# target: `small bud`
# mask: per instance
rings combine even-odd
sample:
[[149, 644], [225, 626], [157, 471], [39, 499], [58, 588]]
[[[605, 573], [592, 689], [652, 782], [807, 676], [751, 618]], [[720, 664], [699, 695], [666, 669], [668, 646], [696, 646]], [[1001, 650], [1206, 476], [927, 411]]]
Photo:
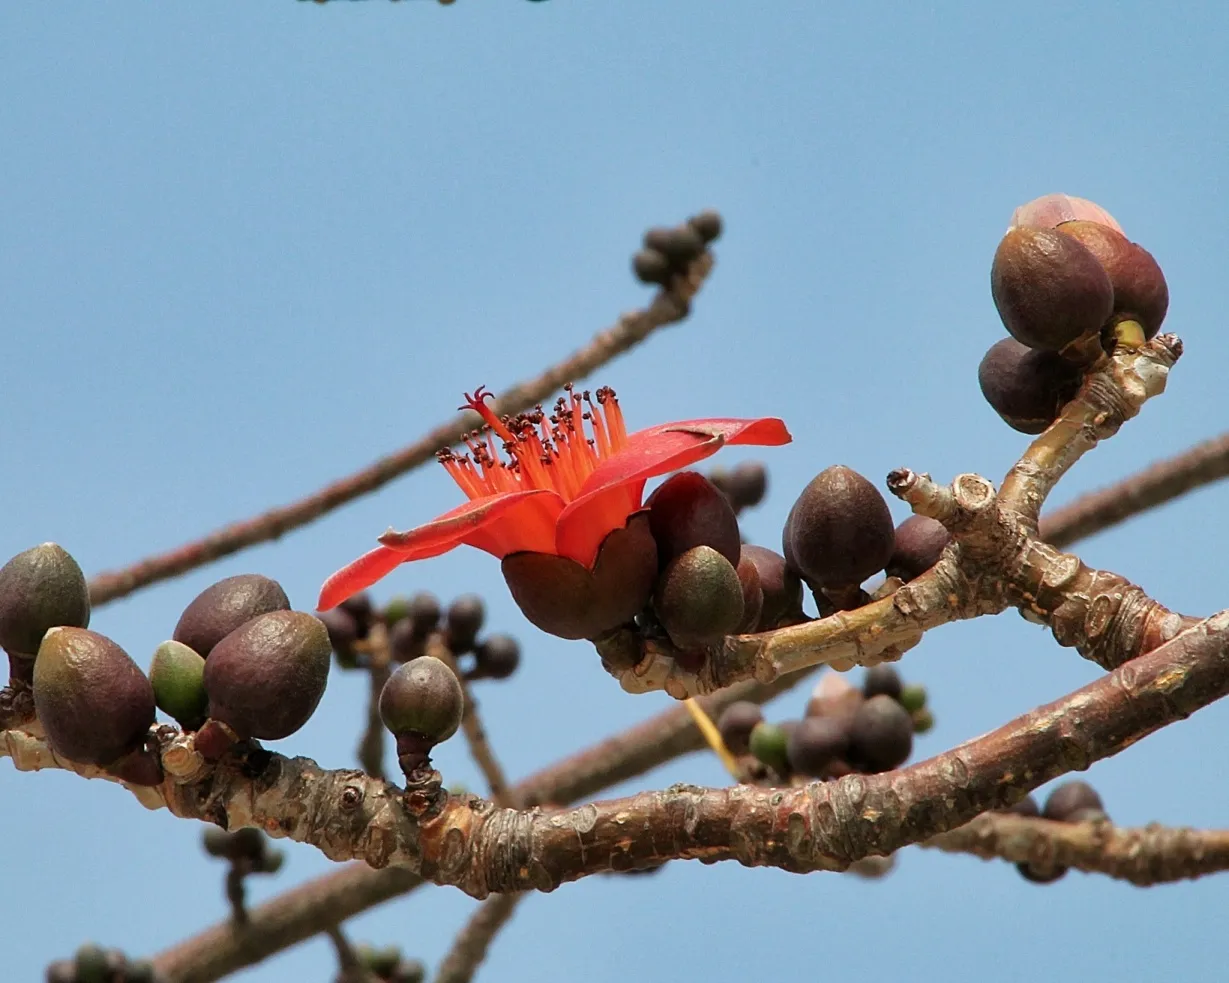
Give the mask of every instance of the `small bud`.
[[1095, 222], [1121, 233], [1122, 229], [1113, 217], [1102, 207], [1087, 199], [1061, 194], [1048, 194], [1015, 209], [1009, 225], [1053, 229], [1067, 221], [1082, 220]]
[[845, 756], [849, 746], [849, 721], [845, 719], [819, 716], [810, 716], [800, 721], [790, 736], [787, 748], [788, 759], [793, 773], [814, 778], [823, 777], [827, 768], [835, 761]]
[[1129, 318], [1143, 325], [1145, 338], [1153, 338], [1158, 332], [1167, 312], [1169, 299], [1167, 283], [1160, 266], [1149, 252], [1126, 238], [1121, 232], [1095, 222], [1076, 220], [1059, 225], [1057, 231], [1077, 240], [1096, 257], [1108, 275], [1113, 288], [1113, 313], [1118, 318]]
[[791, 510], [784, 536], [787, 557], [793, 556], [797, 571], [815, 588], [854, 587], [885, 567], [894, 549], [894, 526], [886, 502], [876, 488], [862, 476], [848, 467], [833, 466], [820, 473], [806, 486]]
[[503, 559], [501, 569], [514, 600], [529, 621], [544, 632], [566, 639], [595, 639], [626, 624], [645, 607], [652, 593], [658, 570], [656, 545], [650, 530], [647, 512], [640, 512], [631, 516], [626, 526], [610, 533], [602, 543], [592, 571], [566, 556], [529, 552], [510, 554]]
[[337, 657], [339, 665], [344, 669], [352, 669], [358, 667], [353, 647], [359, 636], [358, 626], [353, 617], [343, 607], [337, 607], [316, 615], [325, 626], [333, 650]]
[[855, 713], [850, 727], [850, 763], [867, 773], [874, 774], [894, 769], [905, 762], [912, 751], [913, 735], [913, 721], [907, 711], [891, 697], [880, 695], [866, 700]]
[[706, 209], [688, 219], [688, 223], [706, 244], [719, 238], [723, 229], [723, 223], [722, 218], [716, 210]]
[[470, 680], [485, 679], [505, 679], [511, 676], [518, 667], [521, 653], [520, 646], [516, 639], [506, 634], [494, 634], [485, 638], [475, 649], [475, 666], [467, 676]]
[[431, 656], [425, 656], [399, 666], [391, 675], [380, 695], [379, 712], [386, 727], [395, 735], [413, 735], [424, 739], [432, 745], [445, 741], [453, 735], [460, 725], [464, 709], [464, 698], [460, 683], [453, 672], [445, 663]]
[[740, 563], [746, 560], [755, 565], [759, 579], [763, 601], [757, 630], [764, 631], [773, 629], [783, 624], [792, 624], [802, 620], [802, 584], [797, 574], [788, 569], [785, 558], [773, 550], [749, 544], [743, 544], [740, 553]]
[[1094, 255], [1076, 240], [1057, 231], [1025, 227], [1012, 227], [1004, 237], [995, 254], [991, 275], [992, 295], [1002, 321], [1014, 338], [1031, 349], [1058, 351], [1083, 337], [1098, 334], [1113, 311], [1113, 288], [1108, 275]]
[[909, 684], [902, 687], [898, 699], [904, 709], [913, 715], [925, 707], [927, 698], [927, 690], [920, 684]]
[[950, 532], [938, 521], [927, 516], [912, 515], [895, 528], [893, 553], [886, 566], [887, 576], [895, 576], [906, 582], [916, 578], [936, 564], [951, 539]]
[[466, 594], [456, 599], [449, 606], [446, 617], [446, 628], [449, 647], [454, 654], [461, 654], [471, 650], [485, 619], [485, 605], [482, 599], [474, 594]]
[[366, 967], [382, 979], [388, 978], [395, 970], [401, 959], [401, 951], [397, 946], [367, 947], [364, 953], [363, 960]]
[[356, 622], [359, 639], [365, 639], [368, 635], [376, 617], [375, 608], [369, 593], [361, 592], [350, 597], [340, 603], [339, 607], [346, 611]]
[[1064, 407], [1078, 392], [1083, 376], [1081, 368], [1054, 352], [1032, 350], [1010, 337], [998, 342], [987, 351], [979, 366], [978, 381], [984, 398], [1006, 423], [1015, 430], [1028, 434], [1040, 434], [1058, 417]]
[[204, 658], [208, 658], [215, 646], [226, 636], [254, 618], [270, 612], [290, 610], [290, 603], [285, 593], [277, 582], [258, 574], [246, 574], [226, 578], [206, 588], [185, 609], [173, 633], [173, 639], [186, 645]]
[[763, 464], [757, 461], [746, 461], [739, 464], [724, 477], [722, 488], [736, 511], [756, 506], [764, 499], [767, 488], [767, 471]]
[[761, 708], [757, 704], [746, 701], [739, 701], [729, 705], [718, 718], [717, 726], [726, 747], [733, 755], [744, 755], [750, 752], [749, 740], [752, 730], [764, 720]]
[[426, 969], [423, 963], [417, 960], [403, 958], [398, 963], [388, 978], [388, 983], [423, 983], [426, 977]]
[[231, 727], [240, 737], [275, 741], [292, 735], [308, 721], [321, 700], [327, 684], [331, 647], [324, 624], [312, 615], [302, 612], [277, 610], [251, 619], [217, 643], [206, 662], [203, 681], [209, 697], [209, 716]]
[[387, 601], [381, 612], [381, 617], [386, 627], [390, 628], [398, 622], [409, 617], [410, 611], [410, 602], [408, 598], [401, 596], [394, 596]]
[[158, 978], [154, 964], [150, 959], [139, 959], [128, 963], [122, 983], [156, 983]]
[[1104, 813], [1103, 803], [1098, 793], [1086, 782], [1079, 780], [1071, 780], [1058, 785], [1048, 796], [1043, 811], [1044, 818], [1059, 821], [1074, 821], [1072, 817], [1081, 811], [1091, 809]]
[[645, 233], [643, 243], [646, 250], [653, 250], [661, 254], [677, 269], [687, 265], [704, 251], [704, 242], [696, 230], [689, 226], [685, 225], [671, 228], [653, 228]]
[[656, 489], [646, 502], [649, 513], [650, 527], [657, 545], [659, 566], [663, 567], [677, 556], [697, 546], [707, 546], [717, 551], [733, 565], [739, 562], [741, 543], [738, 521], [730, 501], [714, 484], [698, 472], [684, 471], [672, 476]]
[[205, 659], [187, 646], [172, 639], [157, 646], [151, 663], [149, 675], [157, 707], [177, 721], [186, 730], [195, 730], [206, 720], [208, 699], [204, 686]]
[[88, 589], [84, 575], [75, 560], [57, 544], [45, 543], [14, 556], [0, 570], [0, 647], [12, 654], [33, 659], [47, 630], [53, 627], [85, 628], [89, 625], [90, 611]]
[[395, 661], [401, 663], [409, 661], [424, 653], [424, 639], [417, 636], [412, 619], [404, 618], [395, 623], [388, 632], [388, 642], [391, 658]]
[[927, 733], [934, 728], [935, 720], [932, 712], [926, 707], [911, 713], [914, 734], [919, 735]]
[[74, 961], [62, 959], [52, 962], [48, 967], [46, 973], [46, 983], [77, 983], [77, 970]]
[[654, 608], [663, 626], [676, 646], [683, 649], [712, 645], [737, 630], [744, 614], [742, 586], [735, 568], [720, 552], [708, 546], [697, 546], [672, 560], [660, 577], [654, 595]]
[[753, 756], [782, 777], [789, 776], [789, 763], [787, 754], [788, 738], [788, 731], [779, 725], [762, 721], [753, 728], [749, 737], [749, 750]]
[[740, 633], [755, 632], [761, 620], [764, 601], [764, 597], [757, 566], [750, 557], [740, 557], [736, 570], [742, 591], [743, 603], [743, 618], [736, 630]]
[[892, 665], [882, 664], [870, 668], [866, 670], [863, 681], [863, 694], [868, 699], [878, 695], [887, 695], [899, 702], [903, 687], [903, 683], [897, 670]]
[[33, 672], [33, 694], [37, 715], [54, 750], [68, 759], [85, 764], [106, 766], [142, 746], [155, 716], [154, 692], [147, 677], [119, 645], [102, 635], [82, 628], [60, 627], [47, 630], [39, 649]]
[[108, 954], [106, 950], [92, 942], [83, 944], [77, 951], [75, 955], [75, 969], [77, 983], [108, 983], [112, 968], [109, 964]]
[[434, 595], [428, 592], [418, 592], [410, 600], [408, 617], [413, 626], [414, 632], [417, 637], [424, 638], [437, 627], [442, 614], [439, 601]]
[[674, 274], [670, 262], [662, 253], [652, 249], [645, 249], [637, 252], [633, 257], [632, 266], [634, 274], [639, 281], [647, 285], [652, 284], [664, 286], [669, 283]]
[[1040, 810], [1035, 799], [1032, 795], [1027, 795], [1012, 805], [1000, 811], [1025, 817], [1035, 818], [1040, 816]]
[[611, 672], [622, 672], [639, 664], [645, 655], [644, 640], [637, 629], [633, 626], [616, 628], [594, 639], [594, 646], [604, 665]]

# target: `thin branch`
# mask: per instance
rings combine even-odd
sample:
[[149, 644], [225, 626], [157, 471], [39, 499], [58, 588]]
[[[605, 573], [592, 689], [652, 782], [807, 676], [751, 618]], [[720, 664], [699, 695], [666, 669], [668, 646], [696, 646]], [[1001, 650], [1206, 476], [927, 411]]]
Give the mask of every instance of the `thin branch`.
[[1153, 824], [1140, 828], [1118, 828], [1107, 822], [1058, 822], [1003, 813], [984, 813], [966, 825], [924, 841], [918, 845], [954, 853], [967, 853], [986, 859], [998, 858], [1015, 863], [1029, 863], [1048, 869], [1067, 867], [1102, 874], [1140, 886], [1192, 879], [1229, 869], [1229, 830], [1199, 830]]
[[[282, 506], [214, 531], [197, 540], [147, 558], [121, 570], [101, 573], [90, 581], [91, 603], [96, 607], [154, 583], [169, 579], [261, 542], [275, 539], [375, 490], [432, 459], [437, 450], [459, 443], [465, 434], [482, 424], [476, 413], [467, 410], [406, 447], [291, 504]], [[683, 320], [689, 313], [690, 301], [713, 266], [711, 254], [705, 253], [693, 264], [687, 276], [676, 281], [671, 288], [659, 291], [648, 307], [622, 315], [613, 326], [596, 334], [589, 344], [536, 377], [505, 389], [491, 407], [497, 415], [517, 414], [543, 401], [569, 381], [579, 380], [646, 339], [655, 329]]]
[[494, 894], [484, 900], [458, 935], [447, 955], [441, 963], [434, 983], [468, 983], [485, 958], [490, 944], [494, 937], [509, 921], [525, 894]]
[[387, 777], [384, 769], [385, 729], [379, 709], [379, 702], [383, 689], [391, 674], [391, 655], [387, 631], [382, 622], [377, 622], [372, 628], [365, 643], [367, 653], [366, 668], [369, 675], [369, 686], [368, 703], [364, 733], [358, 748], [358, 757], [361, 767], [374, 778], [383, 779]]
[[1059, 548], [1064, 548], [1079, 540], [1096, 534], [1150, 509], [1164, 504], [1190, 491], [1229, 476], [1229, 432], [1197, 445], [1174, 457], [1160, 461], [1112, 486], [1083, 496], [1071, 503], [1042, 516], [1039, 537]]

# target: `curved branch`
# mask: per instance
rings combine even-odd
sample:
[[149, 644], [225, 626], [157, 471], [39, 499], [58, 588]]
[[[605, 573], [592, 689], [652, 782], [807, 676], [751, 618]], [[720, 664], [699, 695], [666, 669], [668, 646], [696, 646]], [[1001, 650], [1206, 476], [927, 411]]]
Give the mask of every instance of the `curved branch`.
[[1229, 476], [1229, 432], [1197, 445], [1174, 457], [1160, 461], [1112, 486], [1080, 497], [1071, 503], [1042, 516], [1039, 537], [1059, 548], [1096, 534], [1147, 510], [1164, 504], [1190, 491]]
[[[256, 544], [274, 539], [376, 489], [431, 460], [439, 449], [458, 443], [466, 433], [482, 423], [476, 414], [467, 410], [406, 447], [289, 505], [282, 506], [214, 531], [197, 540], [147, 558], [121, 570], [101, 573], [90, 580], [90, 601], [95, 607], [129, 594], [141, 588], [184, 573]], [[506, 389], [491, 407], [497, 415], [521, 413], [547, 398], [567, 382], [580, 379], [646, 339], [654, 330], [686, 318], [691, 300], [714, 265], [711, 255], [705, 252], [693, 265], [687, 276], [659, 292], [647, 308], [622, 315], [613, 326], [596, 334], [589, 344], [536, 377]]]
[[551, 891], [564, 882], [597, 873], [652, 866], [675, 859], [731, 860], [792, 871], [841, 870], [867, 856], [882, 855], [964, 824], [986, 810], [999, 808], [1054, 777], [1120, 751], [1146, 735], [1229, 693], [1229, 610], [1192, 627], [1164, 645], [1071, 694], [953, 750], [898, 771], [872, 776], [853, 775], [792, 789], [675, 787], [567, 810], [509, 810], [470, 796], [446, 798], [432, 814], [398, 789], [356, 771], [327, 771], [305, 758], [288, 759], [258, 748], [230, 754], [207, 776], [192, 784], [161, 786], [169, 808], [178, 816], [220, 822], [231, 828], [248, 825], [318, 847], [330, 860], [361, 859], [374, 867], [401, 866], [436, 883], [455, 886], [475, 897], [529, 890]]
[[1045, 868], [1068, 867], [1102, 874], [1140, 886], [1192, 879], [1229, 869], [1229, 830], [1199, 830], [1153, 824], [1140, 828], [1118, 828], [1105, 821], [1070, 823], [998, 813], [985, 813], [963, 826], [922, 842], [919, 846], [957, 853], [967, 853], [986, 859], [998, 858], [1016, 863], [1031, 863]]

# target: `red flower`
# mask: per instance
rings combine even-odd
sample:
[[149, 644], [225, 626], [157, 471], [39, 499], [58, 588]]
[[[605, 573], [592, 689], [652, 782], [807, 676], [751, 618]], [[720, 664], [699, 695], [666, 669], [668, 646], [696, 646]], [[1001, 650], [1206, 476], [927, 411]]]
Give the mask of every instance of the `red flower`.
[[[592, 571], [603, 541], [642, 508], [642, 491], [648, 479], [682, 469], [714, 454], [725, 444], [782, 445], [792, 439], [781, 420], [774, 418], [748, 419], [715, 418], [663, 424], [628, 435], [613, 390], [597, 389], [596, 401], [567, 387], [569, 396], [559, 399], [549, 417], [541, 410], [514, 418], [498, 419], [485, 402], [491, 393], [466, 394], [466, 406], [480, 413], [487, 425], [484, 434], [474, 433], [466, 441], [470, 453], [459, 455], [445, 449], [438, 455], [445, 468], [470, 500], [429, 523], [406, 532], [387, 531], [378, 541], [382, 544], [331, 576], [323, 585], [317, 609], [326, 611], [378, 581], [398, 565], [443, 554], [462, 544], [477, 547], [499, 558], [526, 552], [565, 557]], [[509, 461], [503, 461], [496, 447], [499, 441]]]

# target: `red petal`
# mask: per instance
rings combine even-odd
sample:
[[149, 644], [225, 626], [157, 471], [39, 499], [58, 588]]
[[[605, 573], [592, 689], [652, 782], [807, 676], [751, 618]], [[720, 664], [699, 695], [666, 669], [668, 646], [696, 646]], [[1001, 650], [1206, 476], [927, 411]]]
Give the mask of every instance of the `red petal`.
[[626, 484], [600, 489], [570, 504], [560, 516], [556, 531], [554, 552], [572, 559], [589, 569], [593, 567], [600, 546], [610, 532], [624, 527], [630, 514], [640, 508], [644, 481], [630, 485]]
[[509, 492], [468, 501], [430, 522], [405, 532], [387, 532], [378, 538], [381, 544], [401, 554], [404, 561], [433, 557], [463, 544], [473, 545], [501, 557], [509, 552], [527, 550], [553, 552], [555, 521], [563, 507], [562, 499], [552, 490], [536, 489], [527, 491]]
[[382, 546], [369, 552], [329, 577], [322, 587], [317, 606], [317, 611], [327, 611], [378, 581], [402, 563], [410, 561], [405, 555]]
[[741, 419], [733, 418], [711, 418], [663, 424], [630, 434], [623, 449], [600, 463], [584, 482], [576, 499], [563, 510], [557, 521], [555, 552], [572, 558], [588, 567], [592, 565], [601, 542], [612, 529], [621, 527], [629, 514], [639, 508], [644, 484], [650, 478], [677, 471], [712, 455], [725, 444], [781, 445], [792, 439], [783, 422], [776, 418]]

